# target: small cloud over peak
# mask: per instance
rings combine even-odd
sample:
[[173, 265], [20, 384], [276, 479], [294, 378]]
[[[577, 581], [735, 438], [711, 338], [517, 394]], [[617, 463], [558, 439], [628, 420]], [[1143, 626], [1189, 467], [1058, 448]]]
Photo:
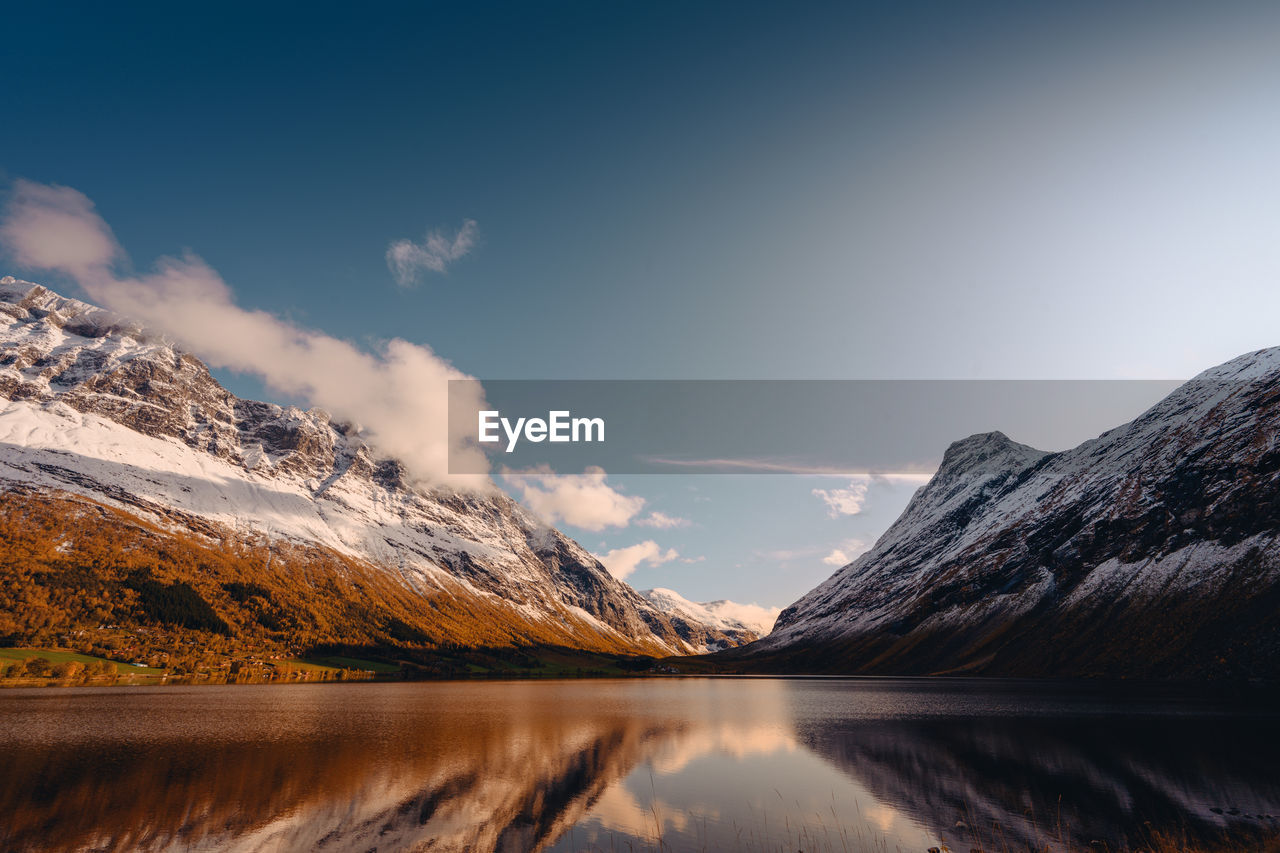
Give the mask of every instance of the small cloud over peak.
[[652, 539], [634, 545], [611, 550], [603, 554], [595, 555], [611, 574], [618, 579], [624, 579], [633, 573], [642, 563], [654, 566], [663, 564], [678, 559], [680, 555], [674, 548], [664, 550]]
[[82, 193], [72, 188], [58, 185], [45, 185], [19, 178], [13, 184], [3, 223], [0, 227], [0, 238], [19, 264], [32, 268], [61, 270], [78, 279], [92, 273], [99, 273], [120, 258], [121, 251], [110, 228], [99, 216], [92, 201]]
[[856, 515], [861, 512], [866, 499], [868, 488], [868, 482], [855, 480], [845, 489], [813, 489], [812, 494], [822, 499], [827, 506], [829, 517], [834, 518], [850, 515]]
[[408, 239], [394, 240], [387, 249], [386, 256], [388, 266], [400, 287], [408, 287], [415, 284], [423, 270], [442, 274], [446, 272], [449, 265], [468, 254], [475, 245], [478, 235], [478, 226], [476, 220], [466, 219], [461, 227], [450, 237], [439, 230], [431, 230], [420, 244]]
[[603, 469], [595, 466], [587, 468], [582, 475], [557, 475], [547, 465], [532, 469], [522, 470], [503, 469], [503, 479], [520, 491], [523, 504], [550, 524], [561, 522], [593, 532], [609, 527], [625, 527], [643, 507], [645, 501], [643, 497], [623, 495], [606, 482], [607, 474]]

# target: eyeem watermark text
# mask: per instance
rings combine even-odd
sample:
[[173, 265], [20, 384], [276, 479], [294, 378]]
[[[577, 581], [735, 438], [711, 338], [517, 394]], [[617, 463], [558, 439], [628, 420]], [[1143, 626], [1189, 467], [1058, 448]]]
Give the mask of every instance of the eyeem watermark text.
[[500, 443], [499, 427], [505, 433], [507, 440], [506, 452], [512, 453], [521, 438], [536, 443], [546, 440], [557, 443], [566, 442], [604, 442], [604, 418], [588, 418], [572, 417], [569, 410], [553, 410], [548, 412], [548, 418], [519, 418], [513, 423], [507, 418], [501, 416], [499, 411], [480, 411], [478, 421], [478, 440], [483, 443]]

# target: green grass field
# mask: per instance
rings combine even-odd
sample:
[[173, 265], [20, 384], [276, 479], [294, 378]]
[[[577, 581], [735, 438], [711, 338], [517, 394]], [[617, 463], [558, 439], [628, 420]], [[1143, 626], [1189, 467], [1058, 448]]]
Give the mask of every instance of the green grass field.
[[[6, 666], [13, 662], [21, 662], [35, 658], [43, 658], [54, 664], [66, 662], [95, 663], [104, 659], [74, 652], [49, 649], [11, 648], [0, 648], [0, 665]], [[141, 667], [115, 661], [108, 661], [115, 666], [118, 673], [122, 675], [149, 676], [158, 676], [165, 672], [161, 669], [145, 666]]]

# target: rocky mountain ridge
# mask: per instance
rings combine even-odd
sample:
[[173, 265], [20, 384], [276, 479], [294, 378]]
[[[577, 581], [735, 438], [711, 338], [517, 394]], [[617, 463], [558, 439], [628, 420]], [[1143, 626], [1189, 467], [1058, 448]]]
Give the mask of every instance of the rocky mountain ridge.
[[315, 548], [376, 567], [419, 596], [459, 598], [477, 606], [515, 642], [553, 642], [573, 647], [662, 655], [695, 651], [661, 613], [576, 543], [541, 522], [500, 491], [469, 493], [431, 490], [412, 483], [399, 461], [380, 456], [352, 425], [334, 422], [326, 413], [239, 399], [218, 383], [200, 360], [126, 319], [28, 282], [0, 278], [0, 482], [11, 488], [82, 496], [177, 530], [209, 537], [261, 537]]
[[874, 547], [783, 611], [772, 635], [728, 656], [748, 655], [775, 668], [884, 674], [975, 673], [997, 675], [1151, 677], [1280, 677], [1280, 408], [1280, 352], [1279, 348], [1250, 353], [1199, 375], [1131, 422], [1064, 452], [1046, 453], [1012, 441], [1000, 433], [978, 434], [950, 446], [937, 473]]

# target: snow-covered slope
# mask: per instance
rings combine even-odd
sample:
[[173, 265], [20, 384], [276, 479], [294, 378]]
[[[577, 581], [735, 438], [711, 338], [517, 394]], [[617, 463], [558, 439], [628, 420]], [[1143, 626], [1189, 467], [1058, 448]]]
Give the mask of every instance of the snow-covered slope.
[[500, 491], [472, 494], [427, 490], [410, 482], [401, 463], [379, 455], [351, 425], [332, 422], [326, 413], [238, 399], [214, 380], [202, 362], [124, 319], [30, 283], [7, 277], [0, 279], [0, 487], [56, 490], [86, 496], [178, 530], [252, 533], [321, 548], [376, 565], [416, 592], [473, 598], [520, 621], [547, 625], [552, 636], [568, 645], [665, 654], [692, 650], [657, 610], [576, 543], [538, 521]]
[[776, 608], [767, 608], [754, 604], [740, 604], [726, 600], [698, 603], [690, 601], [673, 590], [661, 588], [639, 591], [653, 606], [666, 615], [682, 638], [692, 644], [707, 651], [714, 651], [741, 645], [768, 634], [780, 611]]
[[822, 671], [918, 673], [958, 671], [1033, 675], [1280, 675], [1280, 451], [1280, 351], [1279, 347], [1242, 356], [1189, 381], [1135, 420], [1063, 453], [1047, 454], [993, 433], [967, 437], [948, 448], [939, 470], [873, 548], [783, 611], [772, 634], [745, 650], [791, 666]]

